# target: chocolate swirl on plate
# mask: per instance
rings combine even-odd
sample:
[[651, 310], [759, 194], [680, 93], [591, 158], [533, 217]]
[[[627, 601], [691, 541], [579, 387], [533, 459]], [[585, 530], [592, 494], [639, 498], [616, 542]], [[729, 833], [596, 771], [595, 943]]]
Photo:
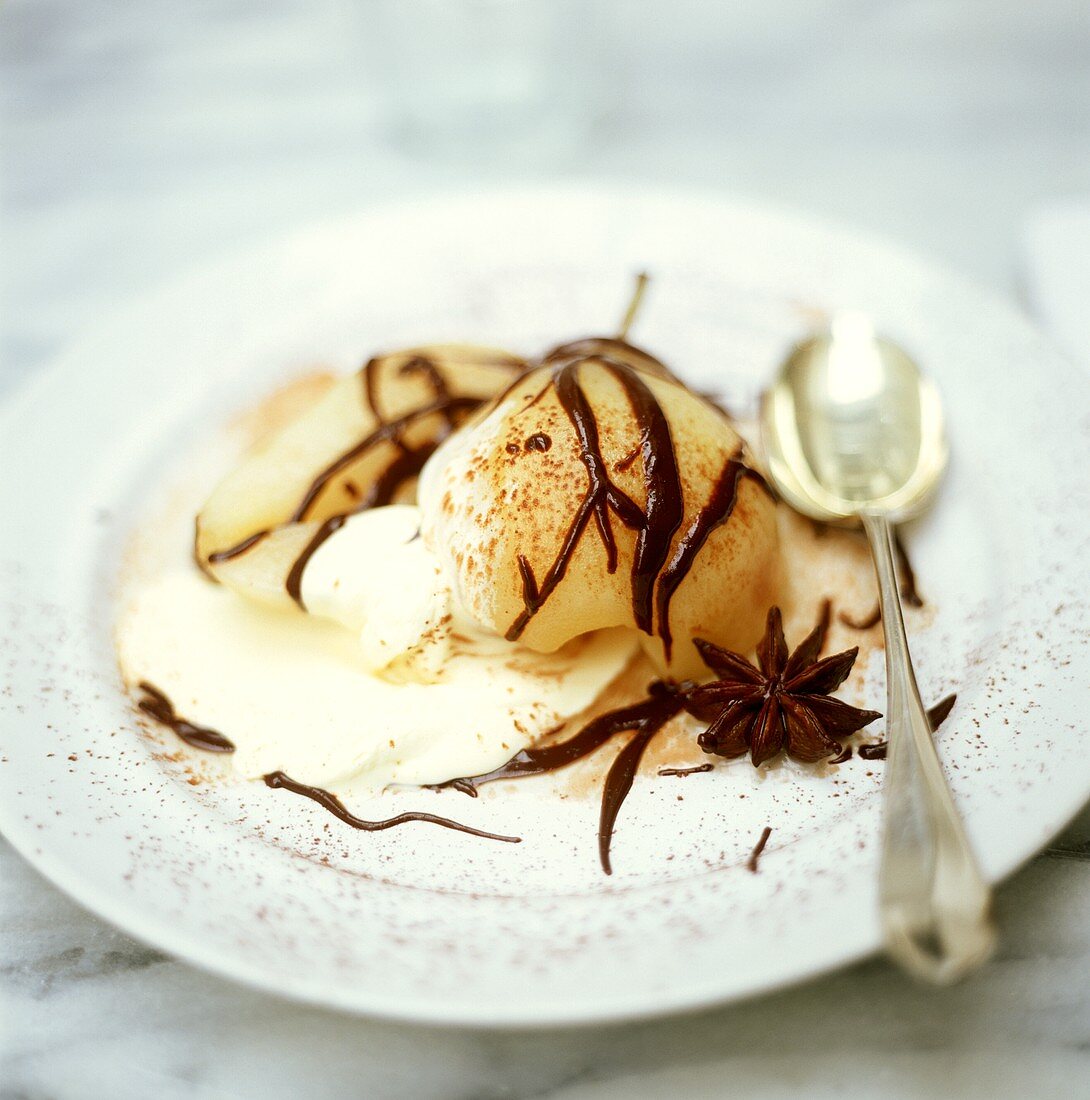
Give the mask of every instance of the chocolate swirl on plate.
[[169, 728], [184, 742], [192, 747], [205, 751], [217, 753], [231, 753], [235, 751], [235, 745], [219, 731], [193, 723], [177, 715], [172, 702], [162, 691], [146, 681], [140, 681], [139, 688], [144, 696], [137, 703], [140, 710], [161, 724]]

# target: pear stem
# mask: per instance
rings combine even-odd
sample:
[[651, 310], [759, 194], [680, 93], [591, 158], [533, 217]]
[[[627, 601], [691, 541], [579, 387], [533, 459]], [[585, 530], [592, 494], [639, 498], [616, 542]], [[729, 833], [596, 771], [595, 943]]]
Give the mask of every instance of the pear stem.
[[636, 277], [636, 284], [618, 333], [618, 339], [627, 340], [629, 331], [635, 320], [643, 299], [649, 279], [647, 272], [639, 272]]

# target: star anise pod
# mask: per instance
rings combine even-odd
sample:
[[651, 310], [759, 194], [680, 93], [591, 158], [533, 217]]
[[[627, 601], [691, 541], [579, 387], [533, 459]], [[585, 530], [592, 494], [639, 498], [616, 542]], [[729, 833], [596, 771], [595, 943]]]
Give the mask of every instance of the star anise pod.
[[797, 760], [814, 763], [843, 751], [838, 741], [882, 716], [877, 712], [857, 708], [829, 696], [848, 676], [858, 655], [858, 647], [819, 660], [827, 627], [827, 615], [790, 655], [783, 632], [780, 608], [772, 607], [768, 614], [766, 632], [757, 648], [757, 667], [739, 654], [699, 639], [693, 639], [704, 661], [719, 678], [689, 691], [684, 705], [692, 715], [710, 724], [697, 740], [704, 752], [730, 758], [749, 753], [754, 767], [784, 751]]

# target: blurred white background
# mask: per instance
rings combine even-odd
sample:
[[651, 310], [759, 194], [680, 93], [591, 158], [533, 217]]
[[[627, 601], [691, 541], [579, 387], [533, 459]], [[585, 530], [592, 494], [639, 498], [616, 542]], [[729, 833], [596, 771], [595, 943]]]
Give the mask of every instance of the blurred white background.
[[[1042, 203], [1090, 192], [1090, 18], [1085, 0], [824, 0], [185, 0], [10, 0], [0, 8], [0, 84], [2, 343], [0, 390], [6, 390], [131, 296], [244, 245], [396, 195], [503, 183], [581, 178], [702, 186], [797, 206], [881, 232], [1010, 294], [1018, 292], [1024, 219]], [[686, 1020], [535, 1038], [465, 1035], [366, 1023], [285, 1005], [174, 964], [88, 917], [0, 845], [0, 998], [8, 1003], [9, 1059], [0, 1076], [0, 1095], [15, 1097], [231, 1096], [578, 1097], [788, 1095], [1076, 1096], [1090, 1078], [1089, 814], [1065, 836], [999, 892], [1003, 956], [971, 985], [941, 993], [913, 989], [880, 960], [775, 997]]]
[[380, 198], [412, 191], [575, 176], [703, 185], [804, 207], [901, 238], [929, 255], [1003, 287], [1013, 283], [1020, 223], [1034, 203], [1090, 188], [1090, 24], [1085, 0], [931, 0], [903, 3], [874, 0], [364, 0], [191, 0], [182, 4], [126, 0], [9, 0], [0, 13], [0, 115], [3, 162], [4, 289], [7, 302], [5, 379], [34, 367], [85, 325], [141, 289], [231, 248]]

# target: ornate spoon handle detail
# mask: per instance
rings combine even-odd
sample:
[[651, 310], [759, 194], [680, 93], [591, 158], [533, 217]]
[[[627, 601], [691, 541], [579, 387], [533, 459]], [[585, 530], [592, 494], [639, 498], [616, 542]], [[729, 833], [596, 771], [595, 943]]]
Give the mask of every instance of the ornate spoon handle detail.
[[975, 969], [992, 954], [997, 940], [990, 916], [991, 893], [980, 872], [945, 781], [915, 679], [902, 614], [894, 564], [891, 525], [884, 516], [869, 514], [862, 517], [875, 562], [885, 636], [887, 681], [887, 757], [885, 783], [885, 817], [879, 889], [882, 919], [889, 952], [914, 977], [937, 984], [951, 983]]

